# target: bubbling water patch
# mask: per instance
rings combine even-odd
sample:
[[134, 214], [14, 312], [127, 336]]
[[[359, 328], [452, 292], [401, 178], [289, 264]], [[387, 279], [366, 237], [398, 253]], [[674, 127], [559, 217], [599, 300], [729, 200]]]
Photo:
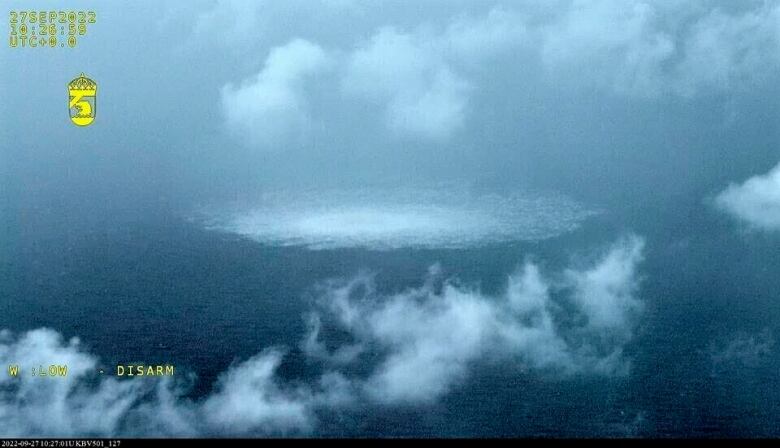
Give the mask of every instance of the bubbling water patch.
[[349, 248], [384, 250], [404, 248], [447, 249], [469, 248], [514, 241], [530, 241], [551, 238], [577, 229], [583, 221], [597, 212], [563, 195], [517, 192], [511, 194], [479, 193], [459, 188], [426, 188], [294, 191], [276, 191], [263, 193], [251, 207], [203, 208], [196, 217], [208, 229], [233, 233], [251, 238], [261, 243], [276, 246], [302, 246], [314, 250]]

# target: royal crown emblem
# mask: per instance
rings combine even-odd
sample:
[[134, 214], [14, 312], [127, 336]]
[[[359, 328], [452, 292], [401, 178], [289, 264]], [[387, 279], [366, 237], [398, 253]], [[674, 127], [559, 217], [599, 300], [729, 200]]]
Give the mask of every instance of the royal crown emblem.
[[96, 103], [97, 83], [83, 74], [74, 79], [68, 84], [69, 96], [69, 114], [72, 122], [78, 126], [88, 126], [93, 122], [96, 114]]

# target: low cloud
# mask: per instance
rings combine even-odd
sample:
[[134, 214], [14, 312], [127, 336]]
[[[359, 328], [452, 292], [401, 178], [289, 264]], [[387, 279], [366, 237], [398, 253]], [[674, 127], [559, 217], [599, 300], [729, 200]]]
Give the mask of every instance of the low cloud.
[[276, 350], [268, 350], [228, 370], [219, 380], [216, 391], [203, 403], [203, 410], [207, 421], [222, 432], [233, 433], [240, 433], [258, 429], [265, 433], [272, 433], [277, 430], [288, 431], [296, 429], [309, 429], [313, 420], [307, 405], [312, 401], [311, 392], [304, 388], [294, 389], [283, 391], [275, 379], [275, 373], [281, 361], [283, 353]]
[[[222, 375], [213, 394], [201, 401], [193, 401], [184, 397], [187, 385], [168, 380], [106, 378], [98, 372], [98, 359], [83, 348], [77, 338], [66, 341], [54, 330], [38, 329], [22, 334], [15, 340], [9, 332], [4, 332], [0, 344], [0, 364], [4, 366], [14, 364], [23, 369], [16, 378], [5, 374], [0, 376], [0, 435], [7, 437], [38, 436], [107, 436], [112, 435], [140, 436], [162, 435], [191, 436], [221, 434], [286, 434], [307, 432], [314, 424], [312, 409], [323, 397], [310, 390], [283, 387], [276, 382], [275, 375], [281, 356], [281, 352], [270, 350], [232, 367]], [[33, 377], [28, 368], [47, 365], [67, 365], [67, 376], [55, 378]]]
[[714, 342], [710, 344], [709, 352], [713, 363], [715, 367], [726, 367], [730, 366], [751, 367], [758, 365], [764, 359], [768, 358], [773, 353], [775, 342], [770, 330], [765, 330], [757, 334], [742, 334], [736, 335], [726, 341]]
[[467, 118], [469, 99], [474, 88], [463, 66], [483, 62], [490, 56], [495, 56], [518, 42], [525, 30], [523, 23], [503, 9], [493, 9], [482, 17], [463, 16], [453, 19], [445, 28], [438, 31], [427, 28], [407, 32], [391, 26], [381, 29], [349, 55], [342, 81], [344, 91], [381, 106], [384, 110], [384, 120], [388, 128], [398, 134], [415, 136], [433, 140], [444, 140], [463, 126]]
[[[729, 9], [698, 6], [686, 2], [604, 1], [565, 1], [554, 9], [520, 5], [511, 8], [493, 7], [482, 12], [452, 13], [443, 19], [421, 18], [416, 25], [388, 23], [346, 45], [342, 42], [325, 52], [319, 45], [298, 38], [272, 50], [264, 70], [238, 88], [229, 84], [223, 88], [223, 104], [229, 128], [260, 146], [299, 136], [311, 121], [306, 88], [328, 93], [331, 103], [321, 105], [318, 120], [347, 111], [343, 104], [356, 102], [375, 115], [391, 134], [433, 142], [446, 142], [470, 123], [470, 110], [486, 82], [485, 74], [499, 72], [516, 60], [522, 65], [525, 78], [520, 86], [541, 82], [551, 89], [596, 89], [629, 98], [650, 99], [666, 96], [690, 97], [752, 91], [780, 73], [780, 7], [769, 3]], [[228, 2], [198, 19], [198, 29], [225, 16], [232, 16], [236, 5]], [[246, 14], [234, 20], [236, 29], [250, 28], [258, 12], [246, 6]], [[325, 67], [332, 67], [334, 76], [311, 83]], [[506, 92], [518, 87], [507, 85]], [[240, 32], [250, 38], [254, 33]]]
[[719, 208], [755, 228], [770, 231], [780, 230], [780, 163], [767, 174], [753, 177], [741, 184], [732, 184], [717, 196], [716, 204]]
[[322, 48], [305, 40], [297, 39], [271, 51], [262, 70], [251, 78], [246, 80], [238, 86], [231, 84], [224, 85], [221, 92], [222, 106], [228, 128], [236, 135], [254, 146], [271, 151], [281, 151], [289, 144], [299, 141], [310, 131], [311, 123], [308, 101], [304, 91], [304, 81], [326, 70], [329, 64], [329, 57]]
[[361, 47], [351, 55], [343, 84], [346, 91], [383, 105], [386, 125], [393, 131], [435, 139], [443, 139], [463, 125], [470, 84], [435, 54], [434, 50], [411, 35], [400, 32], [390, 27], [379, 31], [368, 44]]
[[780, 21], [780, 7], [769, 3], [729, 11], [716, 7], [704, 7], [688, 2], [657, 3], [642, 1], [572, 1], [563, 13], [540, 27], [539, 41], [543, 63], [555, 80], [569, 84], [601, 87], [623, 95], [649, 98], [667, 94], [689, 97], [747, 89], [766, 79], [768, 74], [777, 72], [780, 67], [780, 30], [777, 25]]
[[676, 88], [681, 95], [690, 96], [704, 90], [719, 92], [747, 88], [765, 80], [770, 73], [777, 73], [780, 68], [780, 6], [769, 1], [758, 7], [735, 14], [729, 14], [717, 8], [712, 10], [694, 24], [681, 49], [684, 57], [676, 68], [677, 83]]
[[[303, 86], [326, 68], [336, 65], [338, 85], [317, 85], [315, 89], [338, 90], [343, 93], [342, 101], [359, 100], [374, 106], [386, 128], [394, 134], [436, 141], [444, 141], [465, 125], [472, 84], [462, 67], [481, 62], [516, 43], [524, 31], [523, 24], [515, 21], [513, 15], [501, 9], [493, 9], [482, 17], [459, 16], [437, 30], [426, 27], [410, 31], [391, 26], [381, 27], [367, 40], [348, 51], [333, 49], [326, 53], [320, 46], [302, 39], [295, 39], [283, 46], [272, 49], [262, 71], [238, 87], [229, 84], [222, 88], [223, 108], [228, 127], [251, 144], [261, 147], [278, 144], [306, 129], [311, 119]], [[198, 22], [200, 29], [224, 13], [218, 7]], [[249, 17], [236, 21], [236, 27], [246, 28], [253, 22]], [[224, 8], [232, 12], [235, 6], [228, 2]]]
[[218, 0], [209, 8], [198, 13], [194, 20], [193, 33], [198, 38], [197, 40], [200, 45], [214, 40], [214, 36], [220, 36], [222, 43], [230, 47], [244, 49], [251, 45], [250, 36], [257, 37], [259, 32], [267, 29], [268, 21], [263, 19], [265, 10], [269, 6], [267, 2], [254, 1], [250, 2], [238, 0]]
[[573, 300], [583, 311], [588, 319], [588, 326], [593, 330], [612, 329], [616, 330], [625, 329], [627, 323], [632, 317], [642, 310], [642, 303], [634, 296], [638, 286], [636, 268], [637, 261], [642, 258], [643, 242], [637, 238], [630, 238], [617, 249], [612, 249], [595, 267], [583, 271], [573, 270], [568, 270], [566, 274], [574, 289]]
[[[371, 399], [385, 403], [432, 402], [466, 377], [473, 364], [489, 358], [514, 359], [532, 368], [569, 374], [578, 373], [618, 374], [626, 372], [627, 367], [621, 351], [629, 340], [642, 307], [635, 295], [637, 285], [636, 266], [642, 259], [643, 241], [635, 236], [619, 241], [594, 267], [582, 271], [569, 269], [561, 281], [546, 279], [535, 264], [529, 262], [517, 273], [509, 277], [505, 292], [497, 297], [486, 296], [477, 289], [446, 280], [437, 280], [437, 267], [433, 268], [424, 286], [385, 297], [378, 293], [370, 275], [363, 275], [344, 283], [327, 284], [319, 301], [335, 327], [350, 334], [354, 341], [337, 347], [325, 358], [347, 364], [360, 362], [362, 353], [385, 353], [385, 357], [367, 378], [358, 380], [362, 389]], [[310, 352], [322, 357], [325, 344], [316, 337], [321, 330], [321, 319], [317, 318], [305, 346]]]
[[555, 20], [539, 28], [540, 54], [544, 67], [557, 82], [565, 78], [565, 83], [584, 84], [608, 89], [621, 94], [649, 96], [658, 94], [663, 84], [662, 64], [676, 51], [672, 37], [657, 27], [659, 14], [655, 7], [643, 2], [627, 1], [608, 2], [598, 1], [594, 2], [572, 2], [567, 11]]
[[[98, 373], [99, 359], [88, 353], [77, 338], [66, 341], [53, 329], [32, 330], [16, 337], [7, 331], [0, 334], [0, 365], [19, 364], [23, 370], [18, 377], [0, 375], [0, 436], [119, 436], [286, 435], [309, 434], [317, 430], [318, 414], [346, 411], [356, 404], [405, 406], [431, 404], [467, 379], [481, 362], [495, 360], [524, 365], [524, 370], [567, 376], [578, 374], [618, 375], [627, 373], [628, 363], [621, 350], [631, 340], [642, 306], [636, 296], [636, 265], [641, 261], [643, 242], [638, 236], [621, 239], [591, 266], [547, 277], [536, 264], [529, 262], [508, 278], [504, 293], [492, 297], [454, 279], [443, 279], [439, 266], [432, 267], [423, 286], [386, 296], [377, 290], [370, 275], [320, 284], [309, 320], [311, 329], [301, 344], [309, 361], [322, 365], [321, 375], [308, 381], [290, 382], [276, 373], [285, 353], [281, 348], [270, 348], [247, 360], [233, 364], [218, 379], [211, 393], [196, 400], [186, 397], [192, 379], [154, 380], [147, 378], [119, 379]], [[26, 368], [51, 364], [68, 365], [68, 376], [57, 378], [33, 377]], [[331, 341], [324, 330], [336, 330], [350, 340]]]
[[[65, 341], [53, 330], [41, 329], [28, 332], [14, 343], [9, 333], [3, 331], [0, 343], [0, 365], [18, 364], [24, 368], [17, 379], [5, 374], [0, 375], [0, 431], [3, 436], [48, 435], [55, 434], [64, 436], [113, 434], [119, 431], [121, 420], [144, 392], [142, 382], [122, 382], [111, 379], [90, 384], [97, 371], [97, 359], [83, 351], [77, 338]], [[68, 366], [67, 376], [57, 379], [33, 377], [27, 369], [53, 363]]]

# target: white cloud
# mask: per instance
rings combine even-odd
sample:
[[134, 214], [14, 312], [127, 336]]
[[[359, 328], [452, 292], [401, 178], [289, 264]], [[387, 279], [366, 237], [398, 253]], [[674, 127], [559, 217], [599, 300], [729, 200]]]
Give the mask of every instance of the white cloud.
[[545, 22], [537, 29], [542, 61], [555, 81], [579, 87], [599, 87], [619, 94], [641, 97], [654, 97], [665, 94], [686, 96], [746, 90], [771, 74], [777, 75], [780, 67], [780, 6], [766, 3], [750, 8], [741, 8], [729, 13], [719, 8], [688, 2], [657, 3], [640, 0], [626, 1], [575, 1], [563, 8], [563, 13]]
[[[385, 296], [377, 291], [370, 275], [360, 275], [350, 281], [334, 281], [321, 286], [310, 334], [302, 344], [311, 361], [325, 360], [322, 374], [312, 382], [289, 383], [276, 375], [284, 352], [271, 348], [247, 360], [230, 366], [220, 377], [211, 393], [197, 400], [186, 398], [187, 382], [182, 380], [120, 379], [98, 373], [98, 358], [87, 353], [76, 338], [66, 342], [54, 330], [36, 329], [15, 337], [7, 331], [0, 333], [0, 365], [19, 364], [23, 369], [18, 378], [0, 374], [0, 436], [120, 436], [287, 435], [306, 434], [316, 430], [319, 412], [341, 412], [357, 403], [391, 405], [432, 403], [467, 378], [480, 362], [490, 359], [511, 360], [539, 370], [563, 374], [619, 374], [627, 372], [621, 348], [629, 341], [641, 307], [637, 305], [635, 265], [641, 260], [642, 240], [633, 236], [620, 241], [592, 267], [583, 271], [567, 270], [560, 283], [547, 279], [533, 263], [526, 263], [520, 271], [510, 276], [505, 291], [495, 298], [454, 280], [442, 280], [439, 266], [432, 267], [424, 286]], [[33, 366], [68, 365], [68, 376], [57, 378], [33, 377], [28, 370]], [[353, 340], [336, 344], [323, 338], [322, 325], [334, 325]], [[578, 304], [569, 310], [564, 303]]]
[[[3, 436], [18, 436], [34, 434], [71, 436], [80, 435], [100, 435], [116, 433], [120, 428], [121, 419], [135, 403], [143, 391], [141, 382], [121, 382], [114, 380], [103, 381], [92, 387], [88, 384], [88, 378], [94, 378], [97, 371], [97, 359], [82, 351], [77, 338], [66, 342], [55, 332], [46, 328], [26, 333], [14, 344], [8, 332], [4, 332], [0, 341], [0, 365], [18, 364], [24, 368], [18, 379], [4, 373], [0, 378], [0, 431]], [[52, 364], [67, 365], [67, 376], [58, 379], [33, 377], [30, 368]]]
[[769, 73], [777, 73], [780, 68], [780, 5], [771, 6], [771, 1], [762, 6], [741, 14], [729, 15], [718, 9], [712, 10], [693, 25], [683, 45], [683, 59], [676, 68], [676, 74], [679, 78], [677, 89], [681, 94], [689, 96], [702, 91], [726, 91], [736, 89], [746, 90], [762, 79]]
[[527, 26], [523, 16], [514, 11], [496, 7], [487, 12], [484, 16], [461, 15], [451, 20], [440, 38], [435, 36], [432, 40], [438, 51], [448, 55], [461, 63], [466, 63], [484, 61], [487, 56], [499, 56], [523, 43], [527, 39], [529, 39]]
[[258, 40], [259, 34], [267, 31], [267, 21], [262, 20], [264, 11], [268, 8], [267, 2], [234, 0], [217, 0], [211, 7], [199, 13], [194, 20], [193, 31], [200, 44], [204, 42], [219, 39], [220, 43], [243, 50], [250, 46], [253, 40]]
[[187, 17], [185, 11], [196, 11], [191, 22], [194, 47], [202, 51], [203, 47], [215, 45], [221, 47], [219, 51], [228, 51], [242, 55], [246, 55], [256, 50], [275, 38], [296, 34], [305, 29], [308, 24], [321, 22], [324, 17], [331, 19], [359, 12], [365, 5], [354, 0], [288, 0], [283, 2], [271, 0], [210, 0], [207, 8], [198, 9], [198, 4], [189, 3], [185, 6], [167, 5], [169, 14], [163, 17], [170, 21], [172, 17], [183, 16]]
[[283, 46], [275, 48], [271, 51], [262, 70], [253, 77], [244, 81], [239, 87], [229, 83], [223, 87], [221, 92], [222, 106], [228, 128], [238, 136], [245, 139], [251, 144], [264, 149], [278, 151], [283, 150], [285, 145], [291, 143], [305, 135], [309, 131], [311, 118], [308, 108], [308, 103], [304, 90], [304, 81], [328, 69], [330, 58], [321, 47], [304, 40], [296, 39]]
[[303, 429], [310, 429], [313, 419], [309, 405], [312, 399], [309, 391], [305, 389], [298, 389], [283, 391], [274, 378], [276, 370], [282, 360], [282, 353], [274, 350], [268, 350], [232, 368], [220, 378], [216, 391], [203, 403], [203, 410], [207, 421], [222, 432], [235, 433], [253, 432], [259, 430], [265, 433]]
[[[240, 87], [228, 85], [223, 88], [223, 103], [229, 128], [254, 144], [268, 148], [291, 144], [309, 129], [312, 117], [306, 91], [315, 75], [332, 66], [333, 79], [320, 79], [318, 88], [336, 93], [331, 104], [323, 104], [323, 110], [340, 110], [344, 102], [358, 101], [369, 108], [392, 134], [440, 143], [447, 141], [468, 124], [471, 106], [486, 81], [485, 75], [521, 65], [525, 78], [518, 86], [541, 82], [551, 89], [598, 90], [635, 98], [686, 97], [747, 91], [780, 74], [780, 6], [771, 4], [740, 7], [730, 11], [689, 2], [658, 3], [641, 0], [573, 1], [560, 2], [551, 9], [524, 4], [506, 8], [492, 8], [483, 13], [450, 13], [443, 19], [421, 18], [417, 25], [387, 25], [377, 28], [369, 38], [358, 40], [353, 48], [331, 48], [327, 53], [314, 43], [298, 40], [273, 50], [263, 71]], [[225, 3], [199, 18], [197, 29], [229, 19], [236, 34], [250, 36], [259, 14], [250, 7]], [[328, 120], [326, 112], [315, 118]], [[506, 91], [521, 88], [509, 84]]]
[[[98, 374], [98, 359], [87, 353], [76, 338], [66, 342], [53, 330], [39, 329], [25, 333], [16, 339], [4, 331], [0, 340], [0, 366], [18, 365], [23, 369], [16, 378], [6, 374], [0, 375], [0, 436], [62, 436], [157, 435], [190, 436], [226, 433], [237, 434], [285, 434], [306, 432], [314, 425], [312, 407], [338, 399], [335, 379], [330, 376], [322, 378], [335, 388], [324, 395], [305, 389], [293, 389], [280, 386], [274, 376], [281, 354], [276, 351], [269, 351], [231, 367], [221, 378], [216, 390], [203, 401], [195, 402], [182, 397], [186, 390], [171, 380], [151, 381], [147, 379], [120, 380]], [[67, 365], [67, 376], [55, 378], [33, 377], [29, 369], [42, 365], [46, 367], [52, 364]]]
[[363, 45], [350, 55], [346, 73], [342, 81], [345, 91], [359, 95], [384, 107], [387, 126], [394, 131], [436, 139], [444, 138], [463, 125], [468, 99], [469, 83], [455, 72], [430, 45], [413, 35], [400, 32], [393, 28], [385, 28], [376, 33], [369, 42]]
[[[464, 125], [472, 84], [457, 67], [485, 60], [486, 56], [494, 56], [518, 41], [525, 30], [512, 14], [502, 9], [492, 9], [484, 17], [458, 16], [440, 30], [435, 32], [424, 27], [410, 33], [391, 26], [378, 29], [370, 40], [345, 53], [340, 61], [342, 90], [352, 97], [356, 96], [376, 105], [387, 127], [396, 134], [440, 141], [445, 139]], [[229, 128], [252, 144], [261, 146], [280, 145], [307, 127], [310, 118], [303, 86], [307, 79], [326, 68], [332, 57], [315, 44], [300, 40], [296, 40], [287, 45], [273, 50], [262, 72], [239, 87], [229, 84], [222, 89], [223, 105]], [[257, 35], [256, 28], [267, 28], [256, 5], [228, 1], [216, 3], [213, 8], [199, 15], [195, 27], [195, 35], [219, 36], [231, 47], [243, 48]], [[326, 7], [349, 7], [337, 3]]]
[[763, 332], [751, 335], [745, 334], [738, 334], [727, 340], [719, 342], [715, 341], [710, 344], [709, 352], [713, 363], [715, 367], [726, 367], [730, 365], [749, 366], [755, 366], [771, 355], [774, 349], [775, 342], [770, 330], [764, 330]]
[[[450, 286], [439, 296], [433, 295], [430, 286], [391, 297], [377, 305], [374, 287], [369, 277], [361, 276], [340, 287], [329, 290], [324, 300], [338, 316], [341, 324], [358, 338], [362, 344], [377, 345], [379, 349], [389, 349], [389, 354], [363, 386], [369, 397], [380, 402], [404, 402], [431, 401], [445, 393], [452, 383], [465, 376], [468, 361], [476, 358], [484, 348], [484, 338], [488, 336], [488, 328], [496, 318], [491, 314], [495, 311], [488, 303], [475, 299], [471, 293]], [[363, 289], [367, 295], [354, 302], [351, 297], [356, 293], [356, 289]]]
[[591, 2], [574, 1], [561, 17], [539, 29], [541, 35], [540, 50], [543, 64], [557, 81], [564, 79], [576, 85], [591, 84], [613, 90], [619, 93], [650, 95], [657, 93], [662, 86], [661, 71], [663, 62], [673, 54], [675, 47], [672, 38], [661, 30], [656, 29], [657, 13], [652, 6], [643, 2], [626, 1], [608, 2], [601, 1]]
[[[683, 2], [656, 3], [640, 0], [574, 1], [560, 2], [557, 8], [539, 8], [521, 5], [511, 9], [494, 8], [483, 16], [462, 15], [451, 20], [442, 32], [431, 31], [432, 27], [423, 27], [413, 32], [403, 32], [389, 26], [379, 31], [353, 54], [346, 81], [347, 87], [374, 99], [387, 101], [387, 121], [395, 129], [425, 135], [422, 129], [402, 128], [403, 116], [414, 117], [413, 110], [433, 122], [427, 136], [448, 136], [463, 124], [472, 92], [479, 89], [479, 81], [465, 69], [489, 61], [492, 68], [500, 70], [500, 63], [511, 57], [531, 67], [540, 62], [542, 78], [552, 80], [551, 87], [598, 88], [626, 96], [650, 98], [668, 94], [686, 96], [744, 90], [778, 72], [780, 65], [780, 6], [768, 4], [726, 12], [720, 9]], [[405, 99], [423, 97], [425, 91], [434, 94], [453, 111], [450, 116], [435, 113], [438, 109], [404, 104]], [[456, 83], [445, 89], [437, 87], [437, 79], [446, 75], [463, 81], [458, 89]]]
[[567, 275], [574, 287], [573, 299], [584, 312], [588, 319], [589, 326], [596, 329], [615, 329], [624, 328], [628, 320], [642, 310], [642, 303], [635, 298], [635, 293], [638, 287], [636, 269], [637, 263], [641, 260], [643, 248], [643, 240], [634, 237], [613, 248], [601, 262], [591, 269], [580, 271], [568, 270]]
[[509, 277], [506, 293], [506, 299], [510, 311], [504, 314], [509, 318], [508, 323], [499, 327], [503, 341], [500, 347], [507, 352], [525, 354], [525, 360], [531, 368], [542, 369], [556, 368], [568, 373], [577, 370], [576, 362], [567, 342], [559, 331], [554, 315], [557, 305], [551, 298], [552, 284], [542, 276], [538, 266], [527, 262], [521, 271]]
[[780, 230], [780, 163], [767, 174], [753, 177], [741, 184], [733, 184], [717, 196], [716, 203], [719, 208], [758, 229], [773, 231]]
[[434, 140], [445, 140], [464, 125], [468, 114], [469, 99], [474, 89], [473, 83], [461, 67], [483, 62], [490, 56], [494, 57], [518, 42], [524, 34], [524, 26], [514, 15], [502, 9], [491, 9], [484, 17], [460, 16], [450, 20], [447, 26], [438, 31], [431, 27], [423, 27], [410, 33], [390, 26], [379, 29], [368, 41], [363, 43], [349, 55], [342, 81], [343, 88], [347, 93], [359, 96], [383, 108], [385, 124], [394, 132]]
[[[488, 357], [515, 358], [531, 367], [567, 373], [584, 372], [609, 374], [625, 372], [626, 367], [621, 350], [630, 337], [641, 307], [634, 295], [637, 281], [634, 267], [641, 261], [643, 241], [635, 236], [618, 242], [593, 268], [583, 271], [568, 270], [565, 283], [557, 284], [544, 279], [535, 265], [527, 264], [521, 272], [510, 277], [506, 292], [500, 297], [487, 297], [478, 290], [446, 281], [437, 289], [436, 268], [423, 287], [388, 296], [378, 294], [370, 276], [363, 275], [345, 283], [328, 285], [320, 301], [342, 330], [349, 332], [355, 340], [349, 347], [359, 353], [385, 353], [384, 357], [368, 377], [356, 380], [371, 399], [384, 403], [432, 402], [466, 377], [472, 365]], [[561, 313], [561, 298], [556, 295], [568, 295], [577, 306], [575, 312], [587, 317], [582, 325], [564, 323], [556, 313]]]

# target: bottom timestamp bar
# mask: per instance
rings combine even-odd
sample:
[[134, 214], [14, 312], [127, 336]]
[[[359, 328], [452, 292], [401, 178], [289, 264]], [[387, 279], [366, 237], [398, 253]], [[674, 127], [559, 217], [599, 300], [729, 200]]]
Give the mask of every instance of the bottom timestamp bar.
[[45, 439], [31, 438], [25, 439], [22, 438], [18, 439], [0, 439], [0, 448], [116, 448], [121, 446], [122, 441], [118, 439]]

